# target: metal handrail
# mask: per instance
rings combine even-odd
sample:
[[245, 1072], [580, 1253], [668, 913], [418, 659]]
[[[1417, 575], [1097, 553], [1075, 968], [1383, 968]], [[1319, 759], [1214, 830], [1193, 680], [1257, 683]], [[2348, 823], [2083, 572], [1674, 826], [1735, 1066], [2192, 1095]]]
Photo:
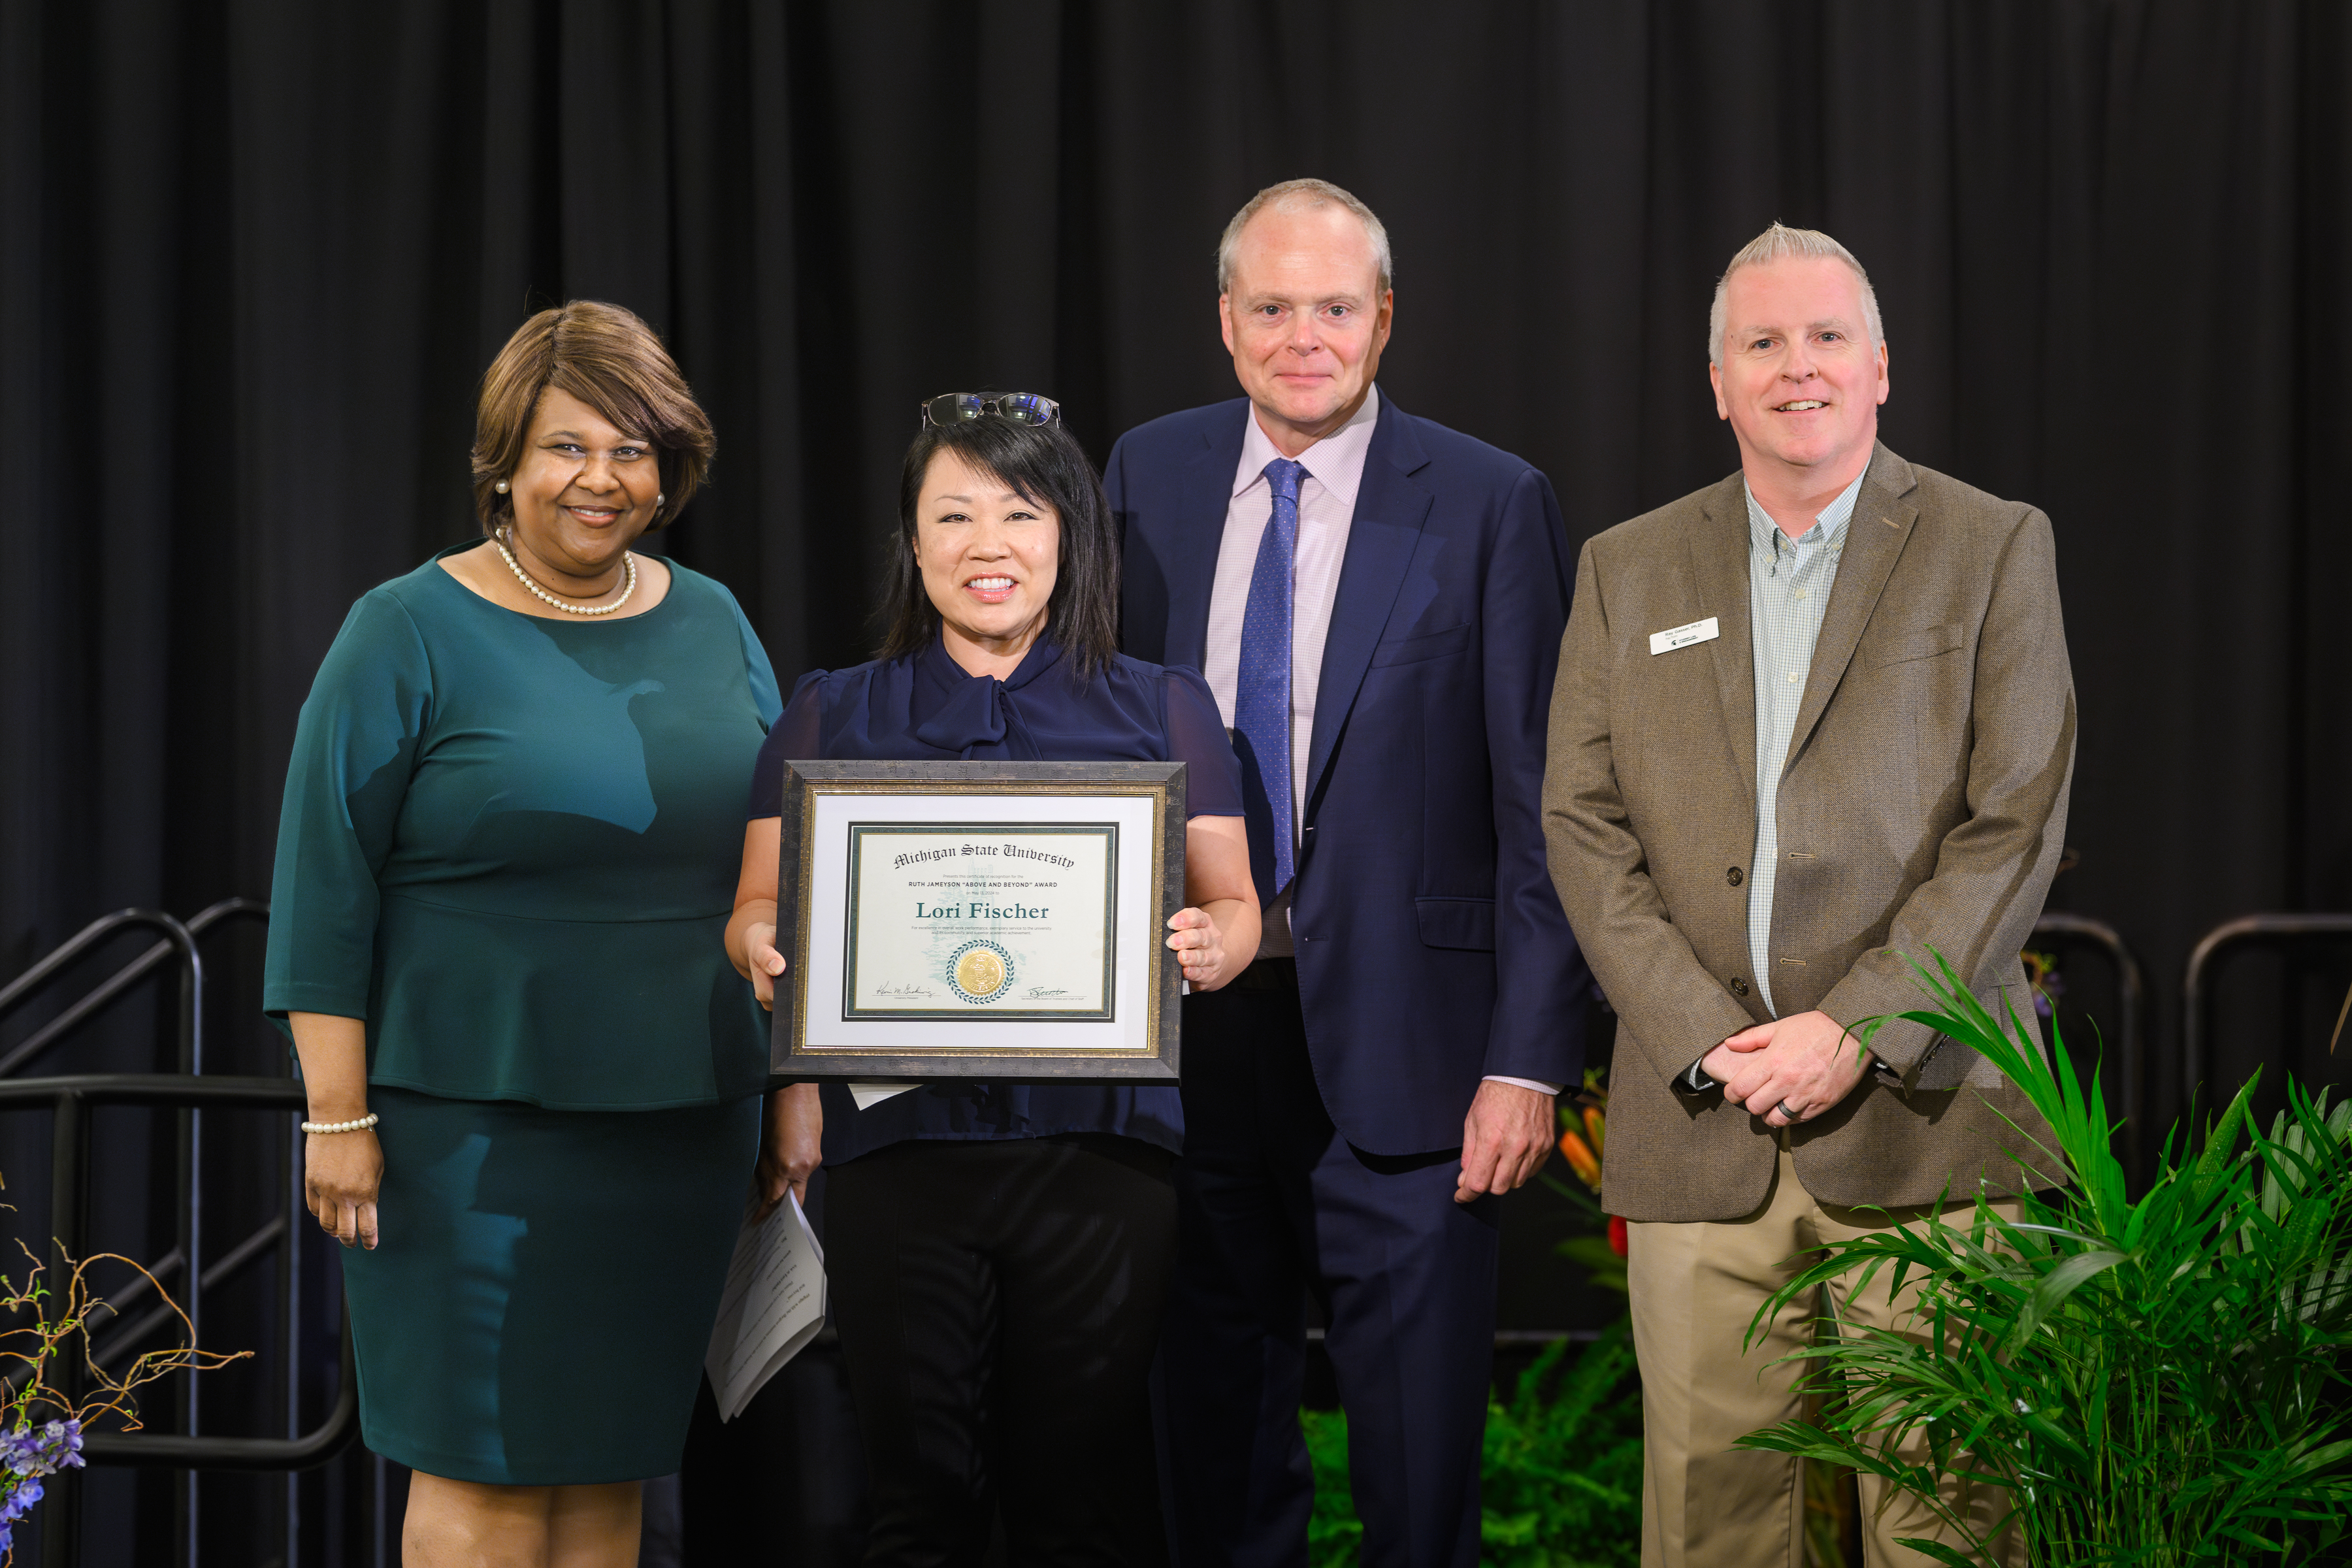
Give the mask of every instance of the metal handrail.
[[[120, 910], [97, 919], [0, 990], [0, 1018], [21, 1006], [80, 955], [120, 929], [145, 927], [162, 931], [167, 940], [157, 947], [179, 952], [184, 968], [180, 1006], [181, 1069], [191, 1073], [201, 1059], [203, 973], [202, 960], [190, 928], [165, 912], [133, 908]], [[129, 986], [121, 973], [0, 1059], [1, 1079], [48, 1048]], [[153, 949], [131, 964], [142, 976], [159, 961]]]
[[[222, 1110], [244, 1109], [300, 1113], [307, 1093], [296, 1079], [228, 1076], [93, 1074], [0, 1081], [0, 1110], [48, 1105], [52, 1119], [51, 1260], [60, 1278], [82, 1253], [88, 1220], [86, 1183], [90, 1114], [100, 1106]], [[342, 1372], [334, 1408], [318, 1428], [282, 1439], [148, 1432], [88, 1434], [83, 1453], [91, 1463], [180, 1468], [289, 1472], [328, 1461], [358, 1436], [357, 1387], [347, 1313], [339, 1352]], [[44, 1564], [61, 1568], [75, 1563], [79, 1545], [78, 1477], [63, 1474], [52, 1479], [41, 1525]], [[83, 1382], [79, 1358], [67, 1357], [54, 1381], [60, 1396], [77, 1400]], [[289, 1409], [296, 1378], [293, 1335], [288, 1335]], [[188, 1552], [193, 1562], [196, 1540], [193, 1510], [187, 1520]], [[295, 1233], [280, 1221], [281, 1260]]]
[[130, 925], [153, 925], [166, 931], [166, 941], [154, 944], [0, 1058], [0, 1079], [5, 1079], [31, 1062], [146, 978], [176, 950], [189, 955], [197, 977], [194, 1001], [201, 1005], [201, 966], [193, 940], [221, 921], [236, 918], [268, 919], [267, 902], [234, 896], [216, 902], [186, 921], [176, 936], [171, 932], [172, 917], [152, 911], [124, 910], [94, 922], [0, 992], [0, 1017], [26, 1000], [79, 954], [112, 931]]
[[[81, 956], [119, 931], [144, 927], [161, 931], [165, 937], [72, 1004], [0, 1058], [0, 1081], [36, 1060], [126, 994], [163, 963], [176, 954], [181, 963], [177, 1064], [183, 1076], [202, 1073], [205, 1055], [205, 968], [195, 936], [233, 917], [268, 919], [267, 903], [234, 896], [215, 902], [184, 923], [161, 911], [128, 908], [99, 918], [0, 989], [0, 1018], [25, 1004]], [[203, 1290], [217, 1271], [201, 1266], [203, 1124], [194, 1106], [183, 1104], [178, 1115], [178, 1166], [181, 1193], [178, 1245], [168, 1258], [187, 1270], [182, 1307], [193, 1329], [202, 1325]], [[198, 1431], [198, 1392], [193, 1382], [184, 1388], [182, 1418], [191, 1437]], [[281, 1286], [290, 1293], [293, 1280], [281, 1258]], [[187, 1531], [193, 1541], [194, 1530], [192, 1490]]]
[[[203, 1070], [205, 967], [192, 930], [166, 912], [126, 908], [95, 920], [0, 990], [0, 1018], [25, 1004], [75, 961], [117, 931], [142, 927], [161, 931], [166, 940], [156, 947], [181, 960], [177, 1025], [177, 1065], [182, 1074], [192, 1075]], [[182, 1109], [177, 1116], [178, 1237], [175, 1251], [186, 1270], [183, 1308], [194, 1332], [200, 1328], [202, 1317], [202, 1121], [193, 1109]], [[154, 948], [73, 1005], [0, 1059], [0, 1081], [60, 1042], [129, 990], [132, 982], [162, 962]], [[192, 1436], [199, 1428], [199, 1392], [193, 1380], [184, 1386], [181, 1419]], [[68, 1169], [59, 1157], [56, 1178], [80, 1185], [87, 1171], [78, 1163]], [[187, 1493], [186, 1534], [194, 1540], [194, 1487]], [[63, 1106], [53, 1117], [53, 1128], [62, 1137]], [[57, 1560], [45, 1545], [44, 1558]]]
[[[0, 1017], [15, 1010], [112, 933], [129, 928], [155, 929], [164, 936], [0, 1058], [0, 1110], [47, 1104], [52, 1113], [53, 1264], [79, 1253], [88, 1216], [87, 1168], [90, 1112], [100, 1104], [177, 1108], [180, 1122], [181, 1243], [154, 1266], [158, 1278], [179, 1275], [189, 1322], [195, 1324], [203, 1293], [274, 1254], [278, 1279], [286, 1437], [268, 1438], [199, 1435], [193, 1382], [184, 1387], [185, 1432], [89, 1433], [83, 1451], [93, 1464], [165, 1468], [185, 1471], [180, 1552], [193, 1565], [197, 1551], [194, 1472], [206, 1469], [284, 1473], [286, 1523], [290, 1552], [300, 1524], [296, 1472], [330, 1461], [356, 1440], [359, 1429], [355, 1362], [347, 1309], [341, 1326], [341, 1377], [334, 1407], [317, 1428], [302, 1428], [298, 1215], [306, 1215], [299, 1154], [288, 1163], [284, 1211], [208, 1266], [198, 1257], [200, 1108], [302, 1110], [305, 1098], [298, 1079], [199, 1077], [204, 1062], [204, 964], [194, 939], [231, 919], [269, 919], [266, 901], [229, 897], [182, 922], [154, 910], [124, 910], [93, 922], [0, 990]], [[28, 1080], [5, 1077], [60, 1042], [174, 957], [180, 959], [179, 1075], [80, 1075]], [[73, 1495], [78, 1477], [56, 1477], [41, 1523], [44, 1564], [74, 1563], [80, 1526]], [[103, 1366], [173, 1320], [172, 1309], [160, 1305], [88, 1349]], [[130, 1282], [108, 1311], [117, 1319], [152, 1288], [142, 1279]], [[81, 1366], [78, 1360], [56, 1379], [62, 1391], [81, 1386]]]
[[2120, 1017], [2117, 1021], [2117, 1089], [2124, 1113], [2124, 1137], [2131, 1168], [2137, 1173], [2143, 1151], [2143, 1129], [2147, 1107], [2145, 1016], [2146, 995], [2145, 972], [2137, 956], [2113, 925], [2071, 911], [2045, 910], [2034, 924], [2033, 934], [2080, 940], [2103, 950], [2116, 973]]
[[2284, 941], [2318, 936], [2352, 938], [2352, 913], [2266, 913], [2240, 917], [2211, 929], [2194, 947], [2187, 963], [2183, 994], [2183, 1100], [2189, 1102], [2204, 1079], [2208, 1040], [2209, 974], [2220, 958], [2232, 949], [2263, 941]]

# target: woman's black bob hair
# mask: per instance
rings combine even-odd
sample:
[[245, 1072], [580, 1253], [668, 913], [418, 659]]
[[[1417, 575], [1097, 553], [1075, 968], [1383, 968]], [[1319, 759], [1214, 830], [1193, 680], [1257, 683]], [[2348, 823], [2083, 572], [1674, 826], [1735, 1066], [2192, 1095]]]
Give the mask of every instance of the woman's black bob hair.
[[906, 452], [900, 489], [900, 541], [887, 572], [880, 618], [887, 628], [877, 656], [887, 661], [917, 654], [939, 634], [941, 617], [926, 591], [915, 557], [919, 501], [933, 457], [950, 451], [976, 469], [993, 475], [1031, 503], [1051, 509], [1058, 520], [1058, 562], [1045, 634], [1059, 644], [1073, 679], [1087, 679], [1107, 667], [1117, 650], [1119, 548], [1116, 526], [1098, 476], [1060, 417], [1043, 426], [1024, 426], [992, 412], [946, 427], [926, 423]]

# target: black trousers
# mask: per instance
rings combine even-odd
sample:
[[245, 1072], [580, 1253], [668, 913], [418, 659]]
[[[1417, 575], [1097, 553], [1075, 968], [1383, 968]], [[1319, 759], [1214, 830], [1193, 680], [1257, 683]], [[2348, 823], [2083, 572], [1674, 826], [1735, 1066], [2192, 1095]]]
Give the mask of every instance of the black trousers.
[[1155, 1470], [1149, 1379], [1176, 1240], [1171, 1155], [1133, 1139], [1087, 1134], [1012, 1142], [904, 1142], [830, 1169], [828, 1261], [831, 1298], [869, 1474], [869, 1565], [979, 1564], [989, 1544], [992, 1513], [1000, 1516], [1013, 1564], [1159, 1565], [1167, 1559]]
[[1327, 1345], [1348, 1421], [1350, 1480], [1363, 1533], [1362, 1568], [1474, 1568], [1479, 1557], [1479, 1471], [1498, 1286], [1498, 1200], [1455, 1204], [1459, 1149], [1388, 1157], [1356, 1149], [1339, 1134], [1322, 1101], [1309, 1054], [1293, 963], [1262, 958], [1230, 986], [1183, 1001], [1185, 1153], [1179, 1177], [1180, 1259], [1162, 1348], [1175, 1537], [1181, 1568], [1306, 1568], [1314, 1484], [1297, 1419], [1306, 1352], [1305, 1299], [1311, 1292], [1328, 1315]]

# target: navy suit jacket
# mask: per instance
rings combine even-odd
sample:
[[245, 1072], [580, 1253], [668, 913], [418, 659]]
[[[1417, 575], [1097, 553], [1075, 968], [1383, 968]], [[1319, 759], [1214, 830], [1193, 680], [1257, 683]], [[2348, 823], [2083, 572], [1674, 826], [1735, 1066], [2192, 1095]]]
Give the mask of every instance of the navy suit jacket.
[[[1559, 506], [1546, 477], [1520, 459], [1402, 410], [1383, 393], [1352, 518], [1321, 669], [1293, 897], [1297, 971], [1309, 1050], [1324, 1101], [1339, 1132], [1365, 1152], [1402, 1156], [1454, 1148], [1481, 1077], [1495, 1074], [1577, 1084], [1590, 976], [1548, 875], [1539, 806], [1549, 702], [1574, 571]], [[1156, 663], [1202, 668], [1213, 577], [1250, 404], [1239, 400], [1169, 416], [1128, 432], [1111, 452], [1105, 480], [1124, 542], [1123, 642], [1129, 655]]]

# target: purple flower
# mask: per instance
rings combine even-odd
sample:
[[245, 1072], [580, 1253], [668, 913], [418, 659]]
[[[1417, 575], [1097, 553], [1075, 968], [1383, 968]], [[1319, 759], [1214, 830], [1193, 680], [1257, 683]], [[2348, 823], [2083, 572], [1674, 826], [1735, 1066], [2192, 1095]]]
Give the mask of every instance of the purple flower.
[[81, 1425], [77, 1418], [49, 1422], [45, 1428], [44, 1450], [51, 1469], [68, 1468], [85, 1468], [86, 1462], [82, 1457], [83, 1441]]
[[76, 1419], [53, 1420], [40, 1428], [23, 1427], [12, 1432], [0, 1433], [0, 1467], [19, 1477], [37, 1478], [51, 1474], [60, 1468], [85, 1467], [80, 1423]]
[[20, 1482], [0, 1504], [0, 1525], [12, 1524], [24, 1517], [43, 1496], [43, 1489], [39, 1480], [28, 1479]]

